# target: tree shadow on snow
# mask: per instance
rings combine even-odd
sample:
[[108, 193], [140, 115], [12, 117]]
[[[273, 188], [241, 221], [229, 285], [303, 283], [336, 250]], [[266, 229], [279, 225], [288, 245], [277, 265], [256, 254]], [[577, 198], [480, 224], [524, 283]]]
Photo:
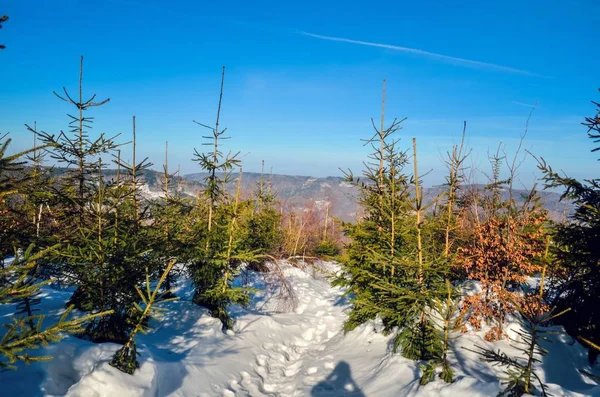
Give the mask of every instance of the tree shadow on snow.
[[177, 391], [182, 385], [184, 380], [189, 374], [187, 367], [204, 367], [216, 365], [213, 359], [239, 353], [239, 347], [229, 345], [230, 337], [222, 333], [220, 321], [211, 317], [207, 309], [185, 300], [181, 299], [169, 303], [164, 306], [169, 309], [161, 321], [151, 322], [152, 332], [145, 335], [140, 335], [137, 341], [141, 354], [139, 358], [141, 365], [145, 360], [152, 359], [157, 371], [156, 378], [158, 395], [168, 395]]
[[366, 397], [362, 391], [352, 378], [349, 364], [342, 360], [327, 377], [327, 378], [314, 386], [311, 391], [311, 396], [315, 397], [338, 396]]
[[344, 306], [350, 303], [354, 295], [352, 294], [347, 294], [349, 295], [343, 294], [337, 297], [335, 303], [334, 301], [334, 306]]
[[[459, 346], [451, 346], [452, 351], [455, 358], [456, 363], [460, 369], [461, 372], [468, 376], [479, 380], [485, 383], [496, 383], [499, 381], [497, 377], [486, 363], [477, 356], [473, 356], [462, 348], [474, 349], [476, 343]], [[484, 347], [485, 344], [481, 343]]]
[[35, 362], [29, 365], [28, 366], [20, 362], [15, 364], [17, 366], [17, 370], [0, 370], [0, 382], [2, 385], [2, 389], [0, 395], [7, 396], [22, 396], [41, 397], [45, 394], [42, 390], [42, 385], [44, 382], [45, 371], [44, 370], [43, 363]]
[[598, 366], [590, 366], [587, 359], [587, 349], [565, 333], [560, 327], [555, 327], [554, 334], [549, 334], [549, 342], [542, 342], [542, 346], [548, 350], [548, 354], [542, 358], [542, 366], [546, 383], [555, 383], [567, 390], [587, 394], [589, 390], [597, 387], [598, 383], [580, 372], [582, 370], [598, 377]]

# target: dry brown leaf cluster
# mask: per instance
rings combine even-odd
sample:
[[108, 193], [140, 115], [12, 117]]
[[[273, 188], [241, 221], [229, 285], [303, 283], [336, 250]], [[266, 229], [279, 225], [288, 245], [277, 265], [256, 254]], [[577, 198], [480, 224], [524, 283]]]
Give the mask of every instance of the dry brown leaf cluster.
[[483, 322], [494, 325], [484, 337], [490, 341], [501, 339], [503, 335], [503, 323], [506, 315], [521, 309], [534, 312], [544, 309], [537, 295], [526, 295], [519, 287], [525, 283], [529, 277], [542, 271], [545, 248], [545, 234], [543, 226], [548, 221], [545, 213], [538, 211], [531, 211], [523, 214], [511, 215], [499, 215], [475, 226], [472, 236], [466, 244], [458, 249], [457, 263], [467, 275], [468, 279], [480, 282], [482, 291], [472, 296], [464, 297], [462, 312], [469, 315], [469, 324], [475, 329], [481, 329]]

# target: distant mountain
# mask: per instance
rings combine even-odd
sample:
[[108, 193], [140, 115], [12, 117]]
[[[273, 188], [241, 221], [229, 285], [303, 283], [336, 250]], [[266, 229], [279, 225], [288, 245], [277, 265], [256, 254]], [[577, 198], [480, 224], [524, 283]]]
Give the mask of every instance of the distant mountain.
[[[318, 206], [322, 206], [326, 203], [330, 203], [330, 213], [344, 221], [354, 221], [359, 210], [356, 200], [358, 192], [357, 188], [340, 177], [326, 177], [318, 178], [305, 176], [275, 175], [264, 175], [265, 181], [269, 182], [278, 199], [291, 205], [302, 206], [312, 203]], [[560, 201], [560, 193], [545, 191], [540, 191], [541, 202], [548, 211], [553, 219], [560, 219], [573, 210], [572, 202]], [[261, 177], [260, 173], [243, 173], [242, 190], [248, 192], [255, 188]], [[432, 200], [445, 190], [446, 186], [436, 186], [424, 189], [424, 202]], [[201, 189], [200, 183], [208, 175], [205, 173], [183, 175], [184, 180], [197, 184], [194, 188]], [[517, 201], [523, 202], [522, 197], [527, 195], [530, 191], [522, 190], [514, 190], [513, 195]], [[468, 185], [469, 190], [477, 190], [483, 192], [485, 185]], [[504, 198], [508, 198], [508, 191], [504, 190], [503, 194]], [[234, 190], [234, 181], [228, 188]]]
[[[356, 200], [358, 192], [357, 188], [340, 177], [315, 177], [272, 174], [273, 175], [264, 175], [264, 181], [270, 185], [278, 200], [288, 205], [300, 208], [312, 205], [322, 208], [328, 204], [330, 208], [330, 214], [344, 221], [354, 221], [359, 210]], [[539, 191], [542, 203], [554, 220], [562, 219], [573, 211], [573, 204], [567, 201], [560, 201], [560, 193], [548, 191]], [[149, 197], [160, 197], [162, 193], [162, 184], [163, 176], [162, 172], [151, 170], [143, 170], [143, 178], [147, 184], [142, 193]], [[209, 175], [206, 173], [194, 173], [181, 176], [181, 188], [184, 193], [191, 195], [195, 195], [202, 190], [202, 182]], [[247, 195], [254, 191], [261, 178], [261, 173], [244, 172], [242, 180], [242, 192]], [[434, 186], [423, 189], [425, 202], [432, 200], [447, 188], [443, 186]], [[519, 201], [523, 195], [530, 193], [525, 190], [514, 190], [514, 197]], [[229, 191], [234, 191], [237, 175], [232, 174], [232, 180], [227, 187]], [[484, 185], [468, 185], [467, 189], [472, 190], [484, 191]], [[110, 177], [116, 175], [116, 170], [104, 170], [104, 175]], [[64, 168], [55, 168], [54, 170], [57, 175], [64, 173]], [[508, 191], [503, 191], [504, 198], [508, 198]]]
[[[299, 207], [304, 207], [311, 204], [321, 207], [329, 203], [331, 214], [345, 221], [351, 221], [355, 219], [357, 210], [356, 199], [357, 191], [355, 187], [343, 181], [342, 177], [333, 177], [317, 178], [305, 176], [295, 176], [274, 174], [264, 176], [264, 181], [270, 185], [278, 200], [288, 205]], [[261, 173], [243, 173], [242, 184], [242, 191], [249, 192], [254, 191], [261, 178]], [[208, 175], [205, 173], [186, 174], [183, 179], [198, 183]], [[231, 182], [228, 188], [233, 191], [235, 182]]]

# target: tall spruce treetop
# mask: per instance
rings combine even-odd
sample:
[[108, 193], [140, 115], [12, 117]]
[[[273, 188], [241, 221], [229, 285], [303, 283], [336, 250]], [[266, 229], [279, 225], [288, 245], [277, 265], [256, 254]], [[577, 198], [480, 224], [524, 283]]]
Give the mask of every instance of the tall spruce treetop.
[[[102, 133], [95, 138], [90, 135], [94, 118], [86, 115], [89, 109], [101, 106], [109, 102], [109, 98], [96, 102], [96, 93], [85, 101], [83, 93], [83, 56], [81, 56], [78, 89], [78, 95], [75, 100], [63, 86], [64, 96], [54, 92], [57, 97], [78, 109], [74, 115], [66, 114], [70, 118], [68, 134], [62, 131], [57, 135], [44, 132], [37, 132], [42, 143], [53, 146], [50, 157], [57, 161], [68, 169], [67, 177], [63, 179], [65, 199], [75, 204], [72, 208], [72, 213], [79, 221], [80, 226], [83, 222], [83, 209], [87, 200], [86, 196], [89, 189], [89, 176], [98, 174], [98, 163], [96, 158], [116, 148], [115, 137], [108, 138]], [[29, 130], [35, 131], [32, 127], [26, 126]]]
[[240, 152], [233, 154], [230, 152], [225, 155], [220, 148], [220, 141], [231, 138], [224, 135], [227, 128], [220, 130], [220, 118], [223, 95], [224, 80], [225, 74], [225, 68], [223, 65], [222, 70], [220, 92], [215, 125], [216, 126], [212, 127], [194, 120], [195, 123], [211, 131], [211, 136], [203, 136], [203, 138], [209, 140], [201, 145], [213, 146], [211, 151], [201, 153], [194, 149], [195, 155], [193, 160], [198, 162], [201, 168], [208, 173], [204, 180], [204, 194], [207, 200], [209, 214], [208, 215], [208, 230], [211, 231], [214, 223], [214, 215], [215, 209], [218, 204], [226, 195], [225, 185], [231, 181], [231, 171], [241, 163], [239, 156]]
[[[128, 162], [121, 158], [121, 151], [118, 152], [113, 161], [118, 167], [117, 183], [126, 185], [124, 191], [126, 196], [124, 198], [130, 205], [133, 211], [132, 217], [135, 227], [139, 226], [147, 212], [147, 206], [143, 206], [140, 188], [145, 182], [142, 176], [144, 172], [152, 167], [153, 163], [146, 157], [139, 162], [137, 156], [137, 140], [136, 117], [135, 114], [132, 118], [132, 161]], [[121, 179], [121, 169], [124, 169], [128, 180], [123, 182]]]

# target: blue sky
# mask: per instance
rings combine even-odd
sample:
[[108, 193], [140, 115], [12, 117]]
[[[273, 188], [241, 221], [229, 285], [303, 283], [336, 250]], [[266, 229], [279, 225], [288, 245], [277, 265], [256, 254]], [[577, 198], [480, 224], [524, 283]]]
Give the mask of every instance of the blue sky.
[[[84, 92], [112, 98], [109, 104], [89, 111], [96, 119], [94, 132], [121, 133], [129, 140], [132, 114], [138, 120], [139, 150], [161, 170], [165, 140], [169, 141], [171, 165], [180, 164], [184, 173], [197, 172], [197, 165], [191, 161], [194, 146], [200, 150], [204, 131], [191, 120], [214, 124], [222, 64], [227, 68], [221, 122], [232, 135], [225, 148], [245, 153], [244, 170], [259, 171], [261, 159], [276, 173], [322, 176], [340, 174], [338, 167], [359, 171], [368, 151], [359, 140], [372, 134], [370, 117], [379, 118], [382, 78], [387, 80], [386, 118], [408, 118], [398, 135], [407, 149], [413, 136], [418, 138], [421, 172], [432, 170], [425, 180], [428, 185], [442, 182], [445, 171], [441, 157], [461, 136], [463, 119], [467, 121], [467, 141], [473, 152], [470, 165], [488, 171], [487, 153], [503, 142], [512, 154], [534, 103], [540, 102], [532, 115], [525, 147], [546, 159], [554, 168], [576, 177], [597, 177], [598, 162], [580, 121], [596, 111], [590, 101], [600, 100], [598, 75], [597, 26], [600, 4], [595, 0], [520, 0], [455, 2], [446, 0], [345, 2], [231, 1], [218, 2], [147, 0], [76, 0], [46, 1], [2, 0], [0, 12], [11, 18], [0, 32], [0, 42], [8, 47], [0, 53], [0, 132], [11, 132], [14, 150], [30, 146], [31, 138], [22, 125], [35, 122], [46, 132], [66, 131], [68, 106], [53, 96], [52, 90], [76, 90], [79, 54], [85, 57]], [[529, 185], [537, 172], [531, 158], [523, 164], [520, 174], [523, 185]]]

